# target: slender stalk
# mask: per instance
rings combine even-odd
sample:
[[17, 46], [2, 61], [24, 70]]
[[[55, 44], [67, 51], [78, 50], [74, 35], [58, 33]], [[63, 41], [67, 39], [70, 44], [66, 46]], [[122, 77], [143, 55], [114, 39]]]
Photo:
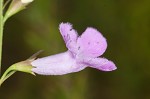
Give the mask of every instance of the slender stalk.
[[0, 79], [0, 86], [1, 86], [3, 82], [16, 72], [17, 71], [12, 71], [12, 67], [10, 66], [4, 73]]
[[3, 11], [7, 5], [11, 0], [7, 0], [4, 4], [3, 7]]
[[1, 68], [2, 54], [2, 48], [3, 34], [3, 0], [0, 0], [0, 74], [1, 72]]

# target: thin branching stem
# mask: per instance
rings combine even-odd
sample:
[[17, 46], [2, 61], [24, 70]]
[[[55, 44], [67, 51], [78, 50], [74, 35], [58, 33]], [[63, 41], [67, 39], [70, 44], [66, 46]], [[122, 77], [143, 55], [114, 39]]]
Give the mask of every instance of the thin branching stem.
[[3, 0], [0, 0], [0, 74], [1, 72], [1, 68], [2, 54], [2, 49], [3, 35], [3, 25], [4, 27], [3, 18]]

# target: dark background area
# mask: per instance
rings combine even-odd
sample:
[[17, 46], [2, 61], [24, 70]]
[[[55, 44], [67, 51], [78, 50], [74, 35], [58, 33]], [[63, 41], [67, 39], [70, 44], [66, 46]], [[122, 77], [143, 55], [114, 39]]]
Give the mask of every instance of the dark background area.
[[112, 72], [104, 72], [96, 70], [97, 69], [87, 68], [81, 72], [69, 74], [61, 76], [42, 76], [38, 75], [35, 77], [31, 75], [23, 73], [18, 72], [15, 74], [4, 83], [0, 89], [0, 99], [150, 99], [150, 31], [150, 0], [83, 0], [36, 0], [28, 6], [27, 9], [10, 18], [10, 20], [6, 23], [5, 28], [4, 35], [2, 73], [12, 64], [16, 62], [24, 60], [31, 56], [34, 53], [42, 49], [44, 52], [38, 57], [42, 57], [63, 52], [67, 50], [64, 42], [59, 32], [58, 27], [61, 22], [68, 22], [72, 23], [74, 27], [78, 32], [80, 34], [89, 26], [95, 27], [107, 38], [108, 46], [107, 50], [103, 56], [113, 61], [117, 65], [118, 69]]

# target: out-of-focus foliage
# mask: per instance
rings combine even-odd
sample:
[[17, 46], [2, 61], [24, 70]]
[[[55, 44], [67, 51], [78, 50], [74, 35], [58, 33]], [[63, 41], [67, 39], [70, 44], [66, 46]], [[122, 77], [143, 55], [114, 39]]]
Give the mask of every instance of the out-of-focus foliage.
[[114, 61], [118, 68], [116, 71], [110, 72], [103, 72], [93, 69], [86, 69], [78, 73], [70, 74], [62, 76], [40, 76], [38, 75], [35, 77], [27, 74], [19, 73], [16, 74], [4, 83], [0, 90], [0, 95], [1, 99], [150, 99], [150, 85], [149, 87], [150, 79], [150, 12], [150, 0], [35, 0], [28, 8], [10, 19], [7, 23], [5, 27], [4, 41], [3, 50], [3, 71], [10, 65], [18, 61], [25, 59], [37, 51], [42, 49], [46, 51], [39, 57], [46, 56], [57, 53], [62, 52], [66, 50], [65, 45], [61, 36], [60, 35], [58, 28], [59, 23], [64, 22], [71, 22], [80, 34], [84, 31], [87, 26], [91, 26], [96, 28], [101, 31], [103, 35], [107, 38], [108, 44], [108, 48], [104, 56]]

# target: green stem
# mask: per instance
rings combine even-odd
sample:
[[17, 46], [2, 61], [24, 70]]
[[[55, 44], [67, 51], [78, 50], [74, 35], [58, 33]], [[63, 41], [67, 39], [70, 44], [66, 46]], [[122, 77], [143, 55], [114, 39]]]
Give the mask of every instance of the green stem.
[[1, 86], [3, 82], [16, 72], [17, 71], [13, 71], [12, 68], [12, 66], [10, 66], [4, 73], [0, 79], [0, 86]]
[[3, 34], [3, 24], [4, 26], [3, 19], [3, 0], [0, 0], [0, 74], [1, 72], [1, 68], [2, 54], [2, 48]]

